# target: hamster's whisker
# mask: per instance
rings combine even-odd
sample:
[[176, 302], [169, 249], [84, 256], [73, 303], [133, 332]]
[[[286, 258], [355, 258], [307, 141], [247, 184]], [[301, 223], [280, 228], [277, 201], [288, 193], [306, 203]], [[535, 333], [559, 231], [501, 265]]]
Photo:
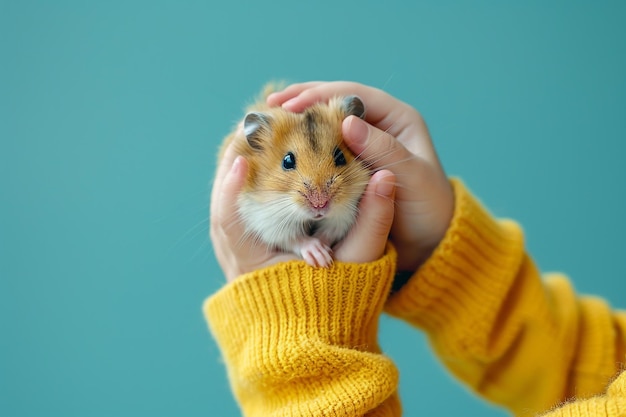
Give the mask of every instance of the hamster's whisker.
[[282, 237], [290, 231], [290, 225], [287, 216], [279, 214], [282, 211], [287, 211], [285, 210], [279, 210], [278, 214], [275, 219], [280, 220], [274, 226], [269, 235], [271, 241], [280, 241], [279, 237]]
[[386, 128], [382, 130], [381, 131], [374, 139], [375, 140], [371, 141], [373, 143], [381, 137], [382, 137], [383, 134], [389, 134], [390, 130], [394, 127], [399, 123], [399, 120], [395, 120]]
[[203, 241], [188, 260], [188, 262], [194, 261], [200, 254], [204, 254], [204, 259], [202, 260], [207, 260], [208, 255], [208, 251], [206, 251], [206, 248], [211, 245], [211, 243], [207, 236]]
[[237, 239], [236, 248], [241, 249], [244, 245], [246, 241], [251, 240], [251, 244], [253, 247], [258, 245], [260, 241], [260, 237], [255, 233], [251, 230], [246, 229], [240, 236], [238, 240]]
[[[395, 149], [391, 149], [384, 152], [379, 153], [375, 155], [375, 158], [366, 159], [361, 157], [365, 153], [367, 149], [365, 149], [357, 156], [362, 163], [368, 168], [375, 164], [379, 161], [384, 159], [394, 154], [395, 153], [401, 150], [396, 148]], [[373, 145], [369, 144], [368, 147]]]
[[388, 134], [390, 130], [399, 123], [399, 119], [396, 119], [390, 123], [388, 127], [383, 130], [381, 131]]
[[169, 249], [170, 250], [174, 249], [184, 241], [187, 240], [192, 240], [196, 237], [202, 232], [208, 232], [209, 228], [208, 227], [209, 218], [205, 217], [190, 228], [175, 241]]
[[[396, 206], [397, 205], [396, 200], [389, 197], [383, 197], [386, 199], [393, 202], [394, 206]], [[370, 193], [373, 191], [367, 191], [366, 189], [365, 193]]]
[[377, 169], [378, 170], [386, 169], [403, 163], [409, 161], [413, 160], [414, 157], [412, 156], [396, 161], [390, 162], [389, 163], [378, 166]]
[[[253, 190], [255, 191], [250, 191], [246, 192], [250, 195], [253, 195], [261, 197], [270, 197], [272, 201], [286, 201], [288, 198], [288, 196], [284, 196], [277, 194], [279, 193], [275, 190]], [[283, 192], [292, 194], [296, 191], [294, 190], [287, 190]], [[271, 198], [274, 197], [276, 198]]]
[[295, 172], [297, 173], [300, 178], [301, 181], [304, 182], [304, 179], [302, 175], [299, 170], [299, 169], [296, 168]]
[[378, 164], [386, 159], [396, 151], [389, 151], [389, 152], [378, 154], [376, 158], [365, 161], [365, 165], [368, 169], [373, 170], [378, 170], [404, 162], [413, 158], [412, 155], [403, 159], [396, 161], [389, 162], [383, 165]]
[[389, 149], [384, 152], [378, 152], [380, 153], [376, 154], [377, 160], [383, 159], [388, 157], [392, 155], [397, 152], [400, 152], [400, 149], [396, 147], [396, 148]]
[[356, 157], [359, 158], [372, 146], [373, 146], [382, 135], [389, 132], [399, 121], [400, 120], [396, 120], [390, 124], [387, 128], [381, 131], [377, 136], [372, 139], [374, 140], [370, 140], [369, 143]]

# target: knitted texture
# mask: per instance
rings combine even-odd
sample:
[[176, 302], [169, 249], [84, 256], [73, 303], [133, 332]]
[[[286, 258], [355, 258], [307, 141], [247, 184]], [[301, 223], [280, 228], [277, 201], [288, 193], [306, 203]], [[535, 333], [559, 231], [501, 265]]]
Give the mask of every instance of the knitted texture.
[[603, 299], [577, 296], [567, 278], [556, 273], [543, 278], [525, 250], [521, 228], [510, 220], [496, 221], [459, 181], [453, 181], [456, 199], [453, 219], [444, 239], [431, 256], [401, 289], [388, 296], [395, 269], [395, 252], [391, 246], [379, 261], [360, 265], [336, 263], [329, 269], [311, 268], [303, 262], [282, 263], [238, 278], [205, 301], [204, 312], [214, 336], [221, 349], [234, 394], [245, 416], [401, 416], [400, 405], [396, 394], [398, 378], [396, 367], [380, 352], [377, 342], [378, 319], [382, 309], [424, 330], [438, 356], [453, 374], [479, 394], [521, 416], [534, 416], [542, 412], [551, 417], [626, 416], [626, 373], [617, 377], [626, 354], [626, 313], [612, 310]]
[[396, 392], [398, 376], [396, 369], [390, 360], [382, 355], [376, 340], [378, 320], [394, 274], [395, 252], [390, 245], [380, 261], [362, 265], [335, 262], [330, 268], [313, 268], [302, 262], [284, 263], [243, 276], [205, 301], [204, 310], [214, 336], [222, 350], [233, 392], [245, 416], [397, 416], [401, 414]]
[[605, 394], [597, 396], [584, 400], [572, 401], [561, 405], [550, 412], [544, 415], [544, 417], [600, 417], [604, 416], [609, 417], [626, 417], [626, 372], [622, 372], [619, 376], [608, 388]]
[[[386, 305], [386, 311], [425, 330], [437, 354], [454, 374], [481, 395], [519, 415], [532, 415], [543, 412], [571, 397], [583, 398], [599, 394], [616, 374], [626, 346], [624, 313], [612, 312], [605, 302], [596, 298], [576, 296], [568, 280], [560, 274], [550, 274], [544, 281], [535, 265], [525, 252], [522, 231], [516, 223], [508, 220], [496, 221], [459, 181], [453, 181], [456, 199], [455, 213], [446, 235], [433, 254], [402, 289], [390, 297]], [[614, 330], [621, 327], [621, 333]]]

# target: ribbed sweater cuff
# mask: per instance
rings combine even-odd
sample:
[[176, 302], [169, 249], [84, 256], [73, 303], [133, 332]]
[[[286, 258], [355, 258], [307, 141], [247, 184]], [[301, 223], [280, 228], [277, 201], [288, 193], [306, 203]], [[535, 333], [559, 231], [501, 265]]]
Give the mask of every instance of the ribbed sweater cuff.
[[[451, 324], [460, 327], [456, 329], [447, 329], [451, 335], [457, 331], [457, 335], [480, 330], [469, 328], [461, 328], [468, 323], [459, 317], [487, 317], [497, 313], [494, 305], [499, 305], [523, 259], [524, 253], [522, 232], [518, 225], [511, 221], [497, 221], [491, 215], [467, 190], [459, 180], [452, 180], [455, 197], [455, 210], [448, 230], [442, 241], [431, 256], [402, 288], [390, 297], [385, 308], [388, 313], [407, 320], [429, 331], [437, 331], [447, 327]], [[481, 323], [472, 323], [474, 327]]]
[[283, 263], [242, 276], [209, 298], [204, 305], [204, 311], [212, 332], [222, 352], [233, 391], [246, 416], [286, 415], [295, 416], [367, 415], [376, 416], [400, 416], [400, 407], [396, 392], [398, 375], [393, 363], [381, 354], [377, 342], [378, 321], [395, 272], [395, 251], [389, 244], [386, 253], [380, 260], [366, 264], [348, 264], [336, 262], [329, 268], [313, 268], [302, 262]]
[[[237, 351], [241, 346], [252, 338], [259, 342], [259, 352], [268, 351], [277, 344], [289, 342], [306, 335], [331, 344], [369, 350], [371, 345], [375, 344], [378, 318], [388, 294], [395, 270], [396, 253], [392, 246], [388, 245], [385, 255], [375, 262], [364, 264], [353, 264], [336, 262], [329, 268], [313, 268], [300, 261], [283, 263], [247, 274], [228, 285], [206, 300], [204, 307], [205, 314], [214, 335], [227, 354]], [[269, 349], [261, 349], [264, 344]]]

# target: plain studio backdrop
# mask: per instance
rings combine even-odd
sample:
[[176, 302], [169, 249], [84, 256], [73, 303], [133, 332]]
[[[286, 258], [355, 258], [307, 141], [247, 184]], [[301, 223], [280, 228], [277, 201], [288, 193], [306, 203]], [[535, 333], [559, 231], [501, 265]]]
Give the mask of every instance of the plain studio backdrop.
[[[460, 177], [497, 216], [516, 218], [525, 228], [528, 248], [543, 271], [566, 271], [579, 292], [602, 295], [616, 307], [626, 307], [626, 163], [626, 2], [611, 2], [341, 2], [335, 0], [314, 2], [164, 1], [126, 2], [0, 2], [0, 416], [238, 416], [221, 359], [201, 313], [202, 301], [225, 283], [208, 239], [208, 203], [218, 145], [265, 82], [274, 79], [293, 81], [348, 79], [380, 87], [422, 111], [448, 174]], [[503, 416], [506, 412], [476, 397], [450, 376], [434, 356], [424, 335], [385, 315], [381, 320], [380, 343], [402, 371], [400, 391], [406, 416], [431, 415]]]

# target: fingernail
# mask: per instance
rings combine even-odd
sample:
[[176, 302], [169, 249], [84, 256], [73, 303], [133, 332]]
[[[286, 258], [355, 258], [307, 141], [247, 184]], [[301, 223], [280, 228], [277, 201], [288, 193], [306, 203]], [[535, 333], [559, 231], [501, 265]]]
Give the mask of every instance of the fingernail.
[[233, 162], [232, 166], [231, 167], [231, 173], [236, 174], [240, 173], [242, 164], [243, 157], [241, 156], [237, 156]]
[[369, 129], [367, 123], [355, 116], [351, 116], [347, 119], [348, 121], [348, 128], [350, 141], [354, 144], [364, 144], [367, 140], [369, 133]]
[[375, 188], [375, 193], [380, 196], [385, 197], [389, 197], [392, 195], [394, 188], [395, 185], [393, 181], [390, 181], [388, 177], [385, 177], [380, 179]]
[[283, 103], [282, 106], [284, 108], [288, 110], [290, 110], [294, 105], [297, 101], [297, 97], [290, 99]]

